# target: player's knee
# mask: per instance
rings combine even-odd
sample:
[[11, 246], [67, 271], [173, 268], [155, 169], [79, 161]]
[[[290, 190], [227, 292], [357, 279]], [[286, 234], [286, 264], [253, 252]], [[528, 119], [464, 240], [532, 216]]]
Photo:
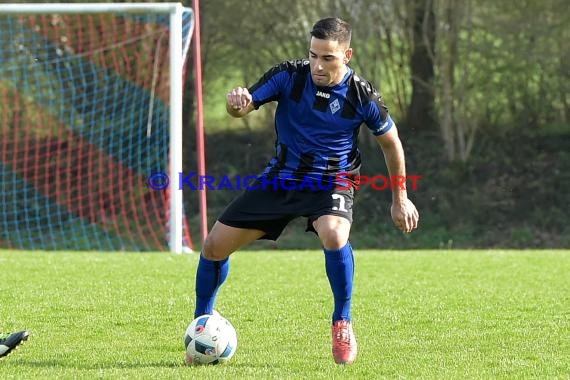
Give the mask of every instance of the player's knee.
[[322, 243], [325, 249], [330, 250], [338, 250], [345, 246], [348, 242], [348, 238], [347, 234], [340, 230], [336, 229], [330, 229], [332, 230], [327, 230], [322, 233], [320, 237]]
[[202, 256], [208, 260], [212, 260], [217, 261], [222, 260], [228, 257], [229, 253], [225, 252], [224, 248], [218, 242], [215, 236], [209, 234], [206, 238], [201, 252]]

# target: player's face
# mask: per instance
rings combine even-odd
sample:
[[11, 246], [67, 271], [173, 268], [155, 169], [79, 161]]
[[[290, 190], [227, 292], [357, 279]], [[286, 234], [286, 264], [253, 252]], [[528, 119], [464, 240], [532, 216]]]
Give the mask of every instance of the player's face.
[[352, 55], [352, 49], [336, 41], [318, 39], [312, 36], [309, 51], [309, 58], [312, 78], [316, 85], [321, 86], [333, 86], [341, 82], [347, 70], [346, 66]]

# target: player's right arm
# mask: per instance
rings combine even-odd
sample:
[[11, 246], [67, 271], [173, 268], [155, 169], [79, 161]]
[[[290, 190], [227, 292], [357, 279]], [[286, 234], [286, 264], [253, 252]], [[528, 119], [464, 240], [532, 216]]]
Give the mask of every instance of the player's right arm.
[[233, 117], [239, 118], [246, 115], [255, 109], [252, 100], [252, 96], [249, 92], [247, 88], [237, 87], [229, 91], [226, 98], [226, 109], [228, 113]]
[[242, 117], [254, 110], [259, 108], [262, 105], [272, 101], [277, 101], [290, 83], [292, 76], [301, 68], [308, 66], [308, 62], [301, 60], [295, 61], [285, 61], [274, 66], [269, 70], [254, 84], [250, 88], [237, 87], [228, 92], [227, 97], [226, 109], [229, 114], [234, 117]]

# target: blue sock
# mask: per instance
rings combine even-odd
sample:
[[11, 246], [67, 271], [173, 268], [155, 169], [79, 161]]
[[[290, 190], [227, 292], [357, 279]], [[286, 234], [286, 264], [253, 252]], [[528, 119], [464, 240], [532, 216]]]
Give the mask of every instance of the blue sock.
[[200, 256], [196, 277], [196, 301], [195, 318], [201, 315], [208, 314], [212, 314], [214, 310], [214, 305], [218, 290], [227, 277], [229, 270], [229, 258], [219, 261], [213, 261], [206, 259], [201, 255]]
[[327, 276], [329, 280], [334, 300], [334, 311], [332, 317], [333, 322], [340, 320], [351, 320], [351, 302], [354, 271], [354, 261], [352, 247], [348, 241], [346, 245], [338, 250], [330, 250], [324, 249], [325, 257], [325, 265]]

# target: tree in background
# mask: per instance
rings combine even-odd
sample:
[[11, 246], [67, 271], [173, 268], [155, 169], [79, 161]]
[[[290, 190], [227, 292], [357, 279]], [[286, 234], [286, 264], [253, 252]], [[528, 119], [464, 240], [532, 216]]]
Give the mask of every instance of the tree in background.
[[431, 0], [412, 0], [412, 7], [409, 11], [411, 22], [413, 51], [410, 60], [410, 64], [412, 91], [411, 100], [407, 117], [408, 126], [413, 129], [427, 129], [432, 130], [435, 126], [437, 117], [435, 107], [435, 85], [434, 87], [435, 73], [434, 50], [436, 43], [435, 37], [436, 29], [436, 22], [434, 8], [434, 2]]

